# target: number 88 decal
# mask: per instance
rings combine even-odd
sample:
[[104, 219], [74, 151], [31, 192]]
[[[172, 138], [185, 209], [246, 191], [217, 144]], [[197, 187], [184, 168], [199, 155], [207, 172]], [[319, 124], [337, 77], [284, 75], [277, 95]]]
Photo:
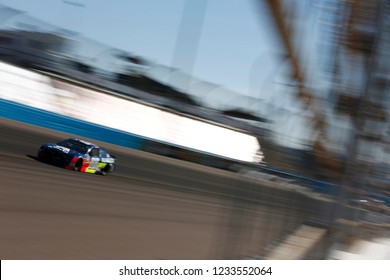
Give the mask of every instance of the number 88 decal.
[[98, 165], [99, 161], [99, 158], [91, 158], [91, 161], [89, 167], [90, 168], [96, 169]]

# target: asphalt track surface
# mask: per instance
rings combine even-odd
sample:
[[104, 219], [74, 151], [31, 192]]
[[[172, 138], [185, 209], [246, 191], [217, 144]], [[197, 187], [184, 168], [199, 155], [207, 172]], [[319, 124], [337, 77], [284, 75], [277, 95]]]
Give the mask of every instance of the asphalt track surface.
[[100, 144], [119, 159], [116, 172], [107, 176], [94, 175], [71, 171], [40, 162], [34, 159], [40, 144], [55, 142], [74, 135], [65, 134], [0, 118], [0, 259], [7, 259], [237, 259], [253, 257], [283, 232], [294, 229], [305, 220], [310, 213], [313, 204], [303, 196], [275, 190], [231, 172], [210, 168], [187, 162], [124, 148], [91, 140]]

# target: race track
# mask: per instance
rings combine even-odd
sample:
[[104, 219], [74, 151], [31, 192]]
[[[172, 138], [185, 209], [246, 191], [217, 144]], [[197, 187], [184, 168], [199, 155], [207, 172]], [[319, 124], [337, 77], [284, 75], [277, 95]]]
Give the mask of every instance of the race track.
[[118, 167], [115, 173], [105, 177], [71, 171], [39, 162], [34, 158], [40, 144], [58, 141], [73, 136], [0, 118], [0, 259], [209, 259], [250, 258], [255, 256], [272, 241], [284, 232], [294, 229], [311, 215], [315, 204], [302, 195], [266, 187], [237, 174], [108, 144], [100, 143], [112, 154], [117, 156]]

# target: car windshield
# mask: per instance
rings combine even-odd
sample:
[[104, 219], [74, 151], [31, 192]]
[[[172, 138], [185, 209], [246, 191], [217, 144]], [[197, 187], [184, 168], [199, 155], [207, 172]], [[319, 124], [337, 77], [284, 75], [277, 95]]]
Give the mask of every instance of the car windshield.
[[88, 151], [90, 147], [90, 146], [86, 144], [72, 139], [68, 139], [57, 143], [57, 145], [68, 148], [75, 151], [79, 153], [86, 154]]

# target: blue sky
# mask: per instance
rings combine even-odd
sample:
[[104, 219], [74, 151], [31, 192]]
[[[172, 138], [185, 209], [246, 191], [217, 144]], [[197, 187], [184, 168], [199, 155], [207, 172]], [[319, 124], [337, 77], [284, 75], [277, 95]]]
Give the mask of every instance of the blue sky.
[[267, 77], [266, 73], [277, 65], [278, 61], [275, 40], [276, 40], [265, 9], [260, 9], [254, 0], [205, 0], [191, 1], [192, 8], [205, 4], [203, 21], [201, 12], [195, 14], [193, 22], [200, 26], [200, 35], [199, 40], [192, 41], [190, 45], [178, 45], [182, 48], [191, 46], [194, 50], [185, 57], [188, 63], [180, 64], [175, 56], [181, 51], [177, 49], [178, 39], [189, 39], [179, 36], [183, 11], [185, 0], [98, 0], [0, 0], [2, 4], [25, 11], [31, 15], [64, 28], [74, 30], [90, 38], [112, 46], [142, 56], [159, 64], [176, 67], [185, 66], [192, 63], [191, 69], [181, 69], [203, 80], [222, 85], [241, 94], [259, 97], [259, 93], [254, 87]]

